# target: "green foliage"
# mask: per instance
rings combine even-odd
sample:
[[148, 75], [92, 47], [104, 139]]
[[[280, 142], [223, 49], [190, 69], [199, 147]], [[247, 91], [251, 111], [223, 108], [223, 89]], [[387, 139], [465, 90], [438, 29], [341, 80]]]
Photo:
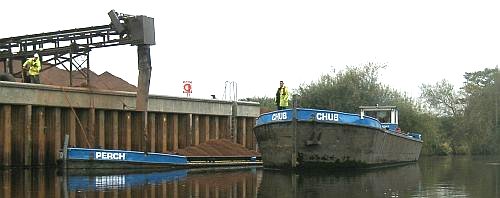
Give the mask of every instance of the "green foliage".
[[492, 69], [487, 68], [482, 71], [468, 73], [464, 74], [465, 82], [461, 92], [454, 90], [452, 85], [445, 80], [433, 85], [422, 85], [422, 98], [426, 104], [441, 122], [438, 132], [441, 136], [449, 144], [440, 147], [444, 150], [449, 146], [453, 154], [490, 154], [499, 152], [500, 141], [500, 132], [498, 128], [498, 106], [500, 87], [496, 81], [499, 75], [498, 68]]
[[422, 92], [421, 96], [424, 100], [438, 115], [445, 116], [458, 116], [463, 110], [463, 100], [461, 94], [454, 90], [453, 85], [447, 81], [443, 79], [442, 81], [437, 83], [434, 85], [426, 85], [424, 84], [420, 86]]
[[379, 69], [385, 68], [385, 65], [380, 65], [372, 63], [369, 63], [361, 67], [347, 67], [347, 69], [338, 73], [334, 76], [329, 74], [323, 75], [320, 78], [317, 82], [313, 82], [309, 85], [304, 85], [299, 87], [298, 92], [300, 96], [300, 105], [304, 107], [326, 109], [333, 109], [348, 112], [357, 112], [360, 105], [376, 105], [374, 104], [386, 105], [383, 100], [379, 100], [385, 88], [378, 82], [378, 73]]
[[496, 74], [498, 73], [498, 68], [492, 69], [487, 68], [484, 70], [475, 72], [467, 73], [463, 76], [466, 80], [465, 84], [462, 88], [469, 96], [473, 95], [476, 93], [481, 92], [482, 89], [488, 86], [494, 85], [495, 81]]
[[453, 150], [449, 143], [450, 142], [443, 142], [441, 143], [440, 143], [436, 154], [441, 155], [447, 155], [451, 154]]
[[440, 155], [449, 155], [452, 151], [449, 146], [449, 141], [445, 140], [440, 132], [441, 123], [439, 118], [438, 119], [433, 115], [426, 113], [422, 113], [419, 117], [413, 120], [416, 124], [415, 128], [420, 130], [423, 135], [424, 144], [422, 150], [422, 154], [427, 155], [431, 155], [435, 154]]
[[467, 136], [463, 138], [469, 143], [471, 149], [471, 153], [476, 154], [486, 154], [497, 153], [499, 145], [498, 139], [499, 133], [497, 126], [498, 118], [498, 97], [499, 91], [497, 85], [495, 85], [495, 78], [498, 73], [498, 69], [484, 69], [486, 70], [470, 73], [465, 73], [466, 83], [463, 88], [467, 94], [467, 107], [464, 113], [463, 127]]

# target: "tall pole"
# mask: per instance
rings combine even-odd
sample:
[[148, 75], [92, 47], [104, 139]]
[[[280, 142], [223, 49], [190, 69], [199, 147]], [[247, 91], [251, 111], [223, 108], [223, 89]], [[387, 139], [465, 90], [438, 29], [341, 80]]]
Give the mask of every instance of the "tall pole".
[[293, 149], [291, 157], [291, 165], [292, 169], [295, 169], [296, 168], [298, 164], [297, 159], [297, 146], [298, 142], [297, 141], [297, 137], [298, 117], [297, 113], [298, 101], [298, 95], [293, 95], [292, 102], [293, 106], [292, 107], [292, 120], [293, 130], [292, 141], [293, 145], [292, 149]]
[[138, 87], [136, 103], [136, 111], [142, 111], [142, 120], [141, 120], [143, 128], [144, 141], [142, 145], [143, 151], [147, 152], [147, 134], [148, 136], [147, 130], [148, 126], [147, 125], [147, 117], [148, 99], [150, 82], [151, 72], [152, 67], [151, 66], [150, 49], [149, 45], [137, 45], [138, 61], [138, 68], [139, 72], [138, 83]]
[[500, 138], [500, 132], [498, 114], [498, 101], [500, 97], [500, 71], [498, 71], [498, 66], [495, 68], [497, 69], [495, 77], [495, 89], [494, 93], [495, 97], [495, 126], [497, 138]]

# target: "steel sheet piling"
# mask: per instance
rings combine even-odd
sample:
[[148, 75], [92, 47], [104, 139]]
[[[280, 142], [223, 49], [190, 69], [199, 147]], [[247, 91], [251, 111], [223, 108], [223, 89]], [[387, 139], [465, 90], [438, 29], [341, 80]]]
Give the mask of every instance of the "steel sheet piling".
[[122, 105], [116, 105], [111, 101], [120, 101], [130, 104], [129, 99], [135, 98], [133, 94], [120, 92], [91, 90], [80, 88], [61, 88], [48, 85], [34, 85], [23, 83], [0, 82], [0, 92], [5, 93], [6, 97], [0, 97], [0, 140], [2, 147], [0, 166], [52, 166], [58, 161], [64, 135], [69, 135], [68, 146], [73, 147], [116, 149], [132, 150], [132, 148], [149, 152], [174, 152], [178, 149], [205, 143], [210, 140], [234, 138], [231, 133], [231, 120], [237, 121], [235, 126], [240, 133], [237, 141], [248, 148], [252, 148], [254, 143], [251, 129], [259, 112], [258, 104], [242, 102], [238, 107], [247, 106], [246, 110], [238, 111], [238, 115], [233, 115], [231, 110], [233, 102], [225, 101], [170, 97], [166, 96], [149, 96], [153, 103], [147, 117], [147, 141], [142, 140], [143, 126], [140, 126], [142, 112], [132, 109], [122, 109]]

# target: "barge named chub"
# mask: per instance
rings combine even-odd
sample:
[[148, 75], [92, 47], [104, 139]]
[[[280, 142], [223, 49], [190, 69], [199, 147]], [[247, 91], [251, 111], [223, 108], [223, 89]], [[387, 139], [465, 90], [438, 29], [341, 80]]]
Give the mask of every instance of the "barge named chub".
[[368, 168], [418, 161], [423, 141], [419, 133], [411, 132], [402, 132], [398, 126], [398, 109], [394, 106], [361, 106], [361, 114], [355, 114], [335, 111], [299, 108], [281, 110], [263, 114], [258, 118], [254, 131], [262, 157], [264, 167], [284, 169], [303, 168]]

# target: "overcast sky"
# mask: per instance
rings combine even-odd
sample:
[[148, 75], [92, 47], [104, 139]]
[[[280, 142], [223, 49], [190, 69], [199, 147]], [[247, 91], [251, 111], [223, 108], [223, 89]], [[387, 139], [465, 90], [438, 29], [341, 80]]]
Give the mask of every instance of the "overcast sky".
[[[413, 1], [398, 0], [392, 1], [279, 1], [270, 0], [254, 1], [185, 0], [181, 1], [68, 1], [39, 0], [35, 1], [2, 1], [0, 38], [110, 24], [107, 12], [113, 9], [121, 13], [154, 17], [157, 44], [151, 47], [152, 73], [150, 93], [158, 95], [185, 96], [182, 92], [183, 81], [193, 81], [193, 98], [209, 98], [213, 94], [220, 99], [224, 94], [225, 82], [235, 81], [238, 86], [238, 98], [258, 96], [274, 97], [280, 79], [292, 90], [316, 80], [323, 74], [341, 70], [347, 66], [358, 66], [371, 62], [388, 65], [380, 75], [381, 82], [412, 96], [419, 96], [419, 87], [422, 83], [433, 84], [445, 78], [458, 87], [463, 81], [463, 74], [497, 66], [500, 62], [500, 1], [427, 0]], [[90, 59], [93, 70], [98, 74], [107, 71], [137, 86], [137, 48], [131, 45], [92, 50]]]

